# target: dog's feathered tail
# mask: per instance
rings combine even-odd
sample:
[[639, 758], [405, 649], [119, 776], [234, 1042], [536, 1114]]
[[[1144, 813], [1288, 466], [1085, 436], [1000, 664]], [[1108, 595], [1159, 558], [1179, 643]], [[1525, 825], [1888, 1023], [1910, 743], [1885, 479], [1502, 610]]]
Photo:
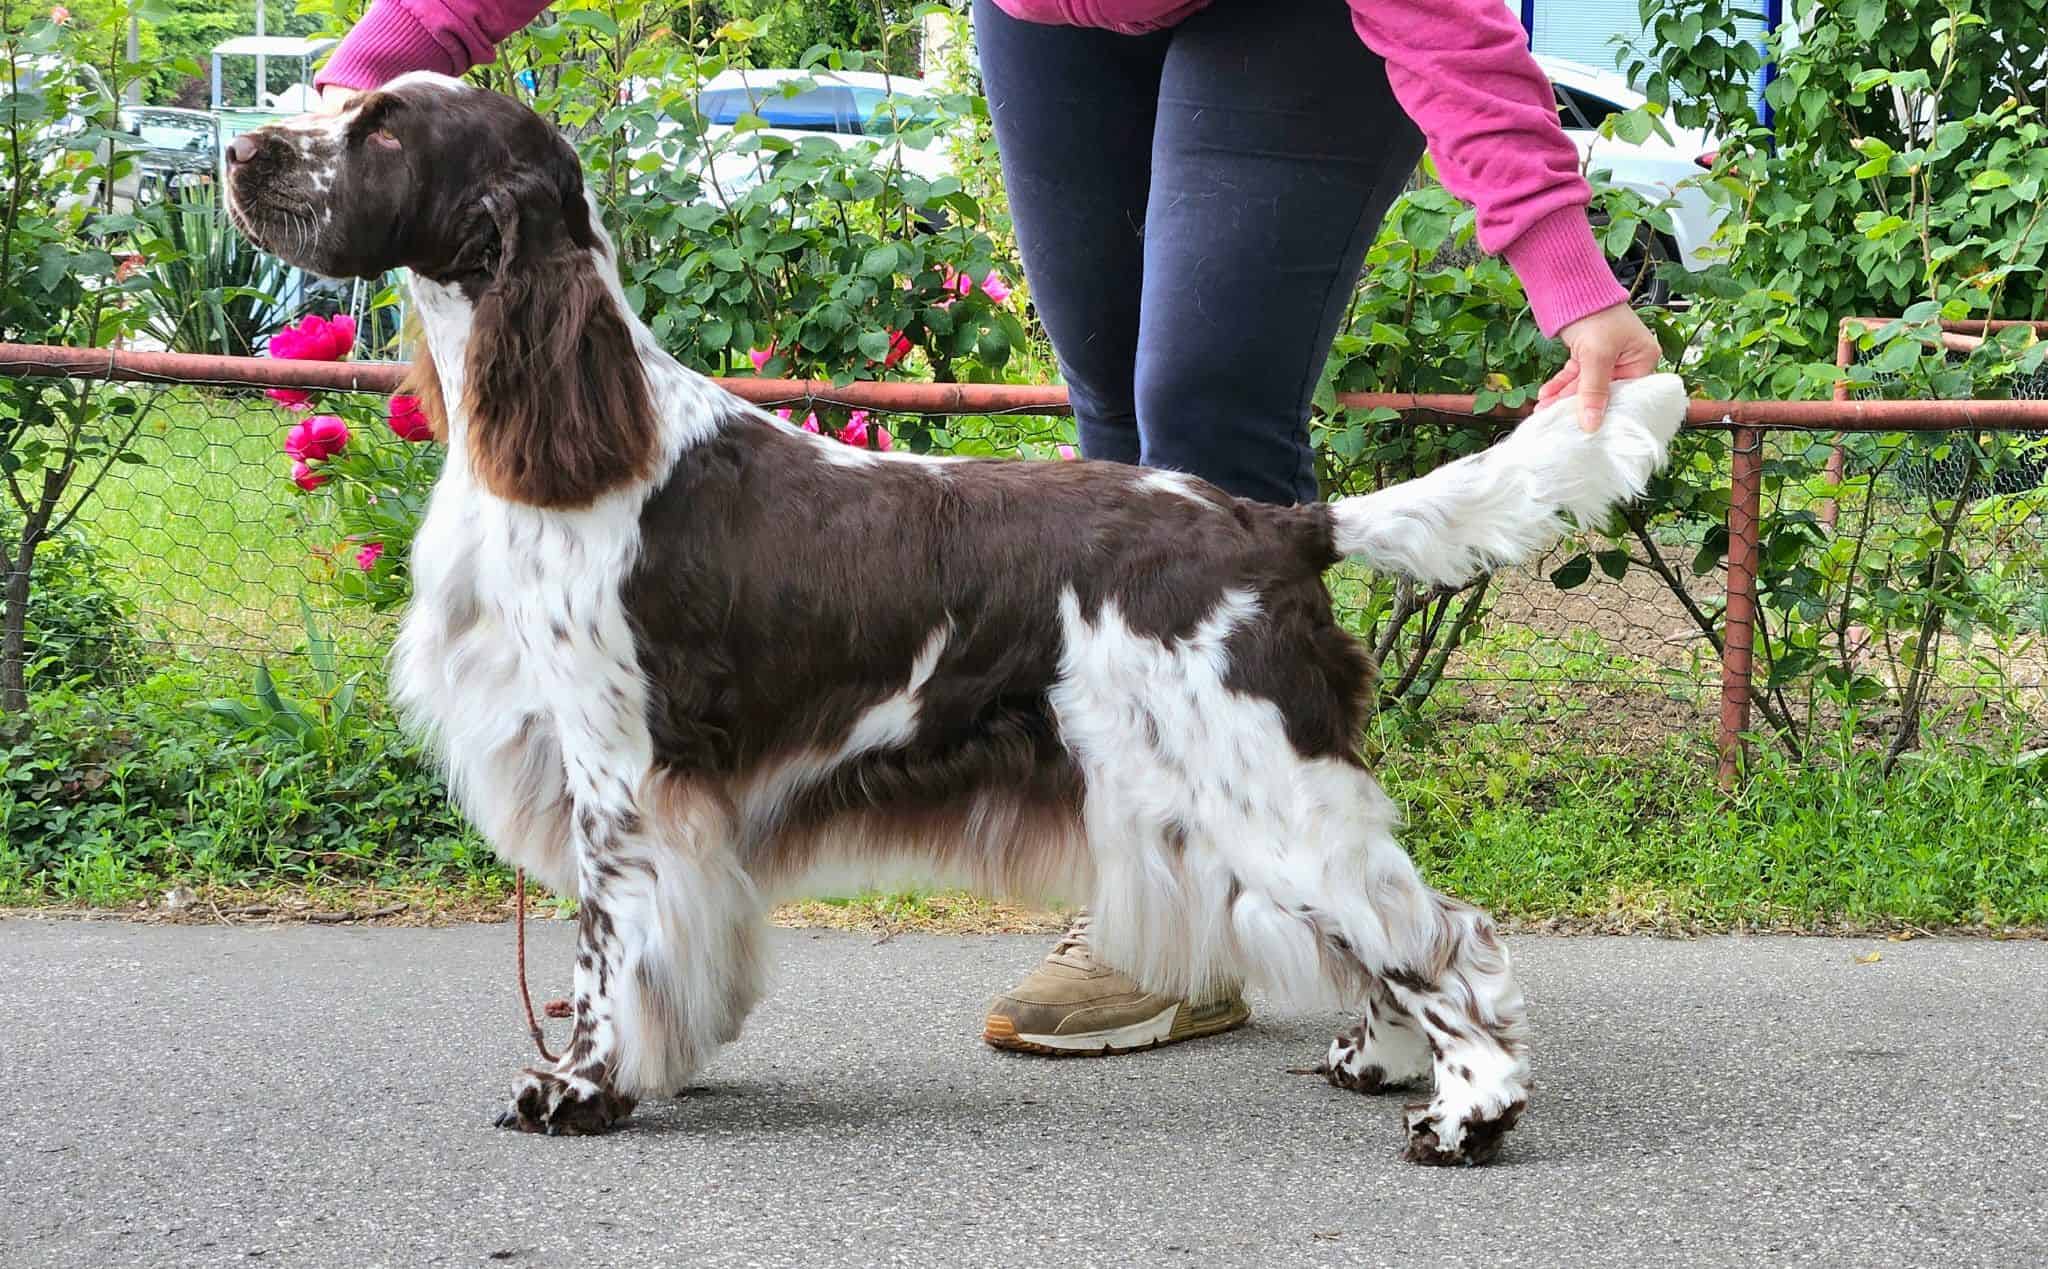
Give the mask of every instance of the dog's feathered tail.
[[1431, 585], [1459, 585], [1483, 571], [1518, 562], [1549, 546], [1563, 533], [1565, 512], [1583, 524], [1598, 523], [1614, 504], [1637, 496], [1662, 464], [1686, 411], [1686, 391], [1677, 375], [1662, 374], [1615, 383], [1603, 427], [1589, 435], [1580, 428], [1578, 399], [1569, 397], [1542, 408], [1498, 444], [1420, 477], [1368, 495], [1344, 499], [1334, 506], [1334, 548], [1379, 570], [1401, 574]]

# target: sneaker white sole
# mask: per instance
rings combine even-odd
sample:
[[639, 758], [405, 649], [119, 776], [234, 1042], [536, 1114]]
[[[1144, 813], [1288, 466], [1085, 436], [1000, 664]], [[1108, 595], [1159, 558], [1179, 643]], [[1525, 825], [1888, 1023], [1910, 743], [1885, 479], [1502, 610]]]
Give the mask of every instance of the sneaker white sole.
[[987, 1017], [982, 1039], [992, 1047], [1052, 1056], [1081, 1055], [1114, 1055], [1140, 1051], [1234, 1029], [1248, 1020], [1250, 1011], [1241, 1000], [1221, 1012], [1195, 1011], [1183, 1018], [1184, 1002], [1177, 1002], [1151, 1018], [1116, 1028], [1081, 1033], [1053, 1034], [1018, 1032], [1011, 1019], [995, 1013]]
[[1082, 1033], [1058, 1035], [1018, 1033], [1016, 1039], [1025, 1043], [1045, 1048], [1069, 1051], [1104, 1049], [1129, 1049], [1151, 1046], [1164, 1041], [1170, 1033], [1181, 1006], [1176, 1002], [1153, 1018], [1113, 1029]]

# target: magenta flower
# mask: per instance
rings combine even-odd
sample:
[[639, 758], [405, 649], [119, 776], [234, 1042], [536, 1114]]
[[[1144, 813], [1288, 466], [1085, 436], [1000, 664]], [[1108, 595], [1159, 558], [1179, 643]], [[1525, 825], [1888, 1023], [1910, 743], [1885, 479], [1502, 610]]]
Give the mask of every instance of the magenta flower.
[[343, 359], [352, 351], [356, 333], [356, 324], [353, 318], [341, 314], [330, 320], [316, 315], [308, 315], [297, 325], [288, 325], [272, 335], [267, 344], [268, 356], [284, 359], [320, 361], [335, 361]]
[[309, 492], [315, 490], [328, 481], [328, 477], [312, 469], [305, 460], [296, 460], [292, 465], [291, 478], [300, 488]]
[[837, 439], [849, 445], [859, 448], [872, 448], [883, 451], [891, 450], [894, 442], [886, 428], [878, 423], [870, 425], [869, 412], [865, 410], [855, 410], [850, 415], [846, 426], [838, 432]]
[[360, 571], [369, 572], [375, 567], [385, 548], [382, 542], [373, 541], [360, 548], [354, 559]]
[[293, 388], [273, 388], [265, 391], [266, 396], [291, 411], [301, 413], [310, 412], [314, 398], [311, 392]]
[[815, 412], [808, 413], [800, 425], [794, 423], [792, 408], [782, 407], [773, 412], [785, 422], [789, 422], [806, 432], [816, 434], [820, 432], [817, 416]]
[[1075, 446], [1064, 444], [1060, 444], [1055, 447], [1060, 461], [1075, 461], [1079, 458]]
[[399, 394], [391, 397], [388, 404], [387, 421], [392, 432], [401, 439], [409, 443], [420, 443], [433, 439], [433, 427], [418, 398], [410, 395]]
[[772, 344], [765, 349], [750, 349], [747, 355], [757, 374], [762, 372], [766, 364], [775, 356], [775, 348]]
[[335, 416], [319, 415], [302, 420], [288, 431], [284, 446], [285, 452], [295, 460], [308, 463], [329, 458], [341, 452], [351, 437], [344, 421]]
[[900, 331], [892, 331], [890, 348], [883, 362], [884, 368], [892, 368], [904, 359], [912, 350], [913, 346], [907, 335]]
[[[948, 264], [943, 272], [942, 287], [963, 297], [971, 295], [977, 287], [994, 303], [1002, 304], [1011, 296], [1011, 289], [993, 270], [977, 283], [970, 275], [958, 272]], [[944, 308], [950, 300], [939, 305]]]

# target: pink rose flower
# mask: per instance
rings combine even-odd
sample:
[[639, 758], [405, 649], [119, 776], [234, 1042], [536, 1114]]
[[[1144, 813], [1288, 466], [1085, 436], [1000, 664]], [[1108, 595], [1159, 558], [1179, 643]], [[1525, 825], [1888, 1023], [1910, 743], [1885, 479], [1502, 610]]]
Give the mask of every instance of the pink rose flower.
[[784, 421], [789, 422], [806, 432], [816, 434], [820, 432], [817, 416], [815, 412], [808, 413], [800, 425], [794, 423], [793, 410], [789, 407], [784, 407], [774, 410], [775, 415]]
[[[944, 288], [964, 297], [972, 294], [977, 287], [994, 303], [1002, 304], [1010, 297], [1011, 289], [993, 270], [977, 283], [971, 276], [957, 271], [949, 264], [944, 270], [942, 284]], [[949, 300], [939, 306], [945, 307]]]
[[50, 11], [50, 22], [59, 25], [67, 25], [71, 18], [71, 12], [64, 6], [60, 5], [53, 7]]
[[284, 446], [285, 452], [295, 460], [308, 463], [327, 459], [341, 452], [351, 437], [345, 422], [334, 416], [320, 415], [304, 419], [289, 430]]
[[838, 432], [837, 439], [849, 445], [859, 448], [871, 448], [887, 452], [893, 445], [893, 440], [885, 428], [878, 423], [871, 426], [867, 410], [855, 410], [850, 415], [846, 426]]
[[388, 404], [387, 421], [392, 432], [401, 439], [409, 443], [421, 443], [433, 439], [433, 426], [416, 396], [400, 394], [391, 397]]
[[310, 412], [314, 398], [311, 392], [293, 388], [273, 388], [265, 391], [266, 396], [291, 411], [301, 413]]
[[765, 365], [775, 356], [775, 348], [772, 344], [765, 349], [750, 349], [747, 355], [757, 374], [763, 372]]
[[305, 460], [296, 460], [292, 465], [291, 478], [300, 488], [310, 492], [327, 482], [328, 477], [313, 470]]
[[266, 350], [271, 357], [296, 360], [334, 361], [344, 359], [353, 349], [357, 326], [353, 318], [343, 315], [330, 319], [308, 314], [297, 325], [287, 325], [269, 338]]
[[1076, 461], [1078, 457], [1077, 450], [1073, 445], [1060, 444], [1055, 447], [1060, 461]]
[[365, 545], [356, 553], [355, 561], [360, 571], [369, 572], [374, 568], [384, 551], [384, 543], [374, 541]]

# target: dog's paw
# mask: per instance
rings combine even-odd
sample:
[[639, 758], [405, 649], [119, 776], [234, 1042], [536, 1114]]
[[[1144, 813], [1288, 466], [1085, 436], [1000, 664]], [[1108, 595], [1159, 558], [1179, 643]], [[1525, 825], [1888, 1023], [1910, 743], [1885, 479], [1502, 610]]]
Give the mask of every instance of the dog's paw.
[[1507, 1133], [1514, 1127], [1526, 1107], [1526, 1099], [1519, 1098], [1492, 1112], [1478, 1108], [1456, 1111], [1446, 1106], [1441, 1098], [1428, 1104], [1409, 1106], [1406, 1118], [1408, 1140], [1404, 1156], [1410, 1162], [1430, 1166], [1480, 1166], [1493, 1162], [1501, 1152]]
[[1406, 1088], [1426, 1086], [1431, 1077], [1432, 1059], [1425, 1040], [1409, 1029], [1384, 1025], [1370, 1030], [1363, 1023], [1333, 1037], [1323, 1063], [1318, 1067], [1332, 1086], [1369, 1095]]
[[496, 1117], [496, 1127], [549, 1135], [593, 1135], [606, 1132], [629, 1116], [635, 1105], [634, 1099], [575, 1076], [565, 1076], [529, 1068], [521, 1072], [505, 1110]]

